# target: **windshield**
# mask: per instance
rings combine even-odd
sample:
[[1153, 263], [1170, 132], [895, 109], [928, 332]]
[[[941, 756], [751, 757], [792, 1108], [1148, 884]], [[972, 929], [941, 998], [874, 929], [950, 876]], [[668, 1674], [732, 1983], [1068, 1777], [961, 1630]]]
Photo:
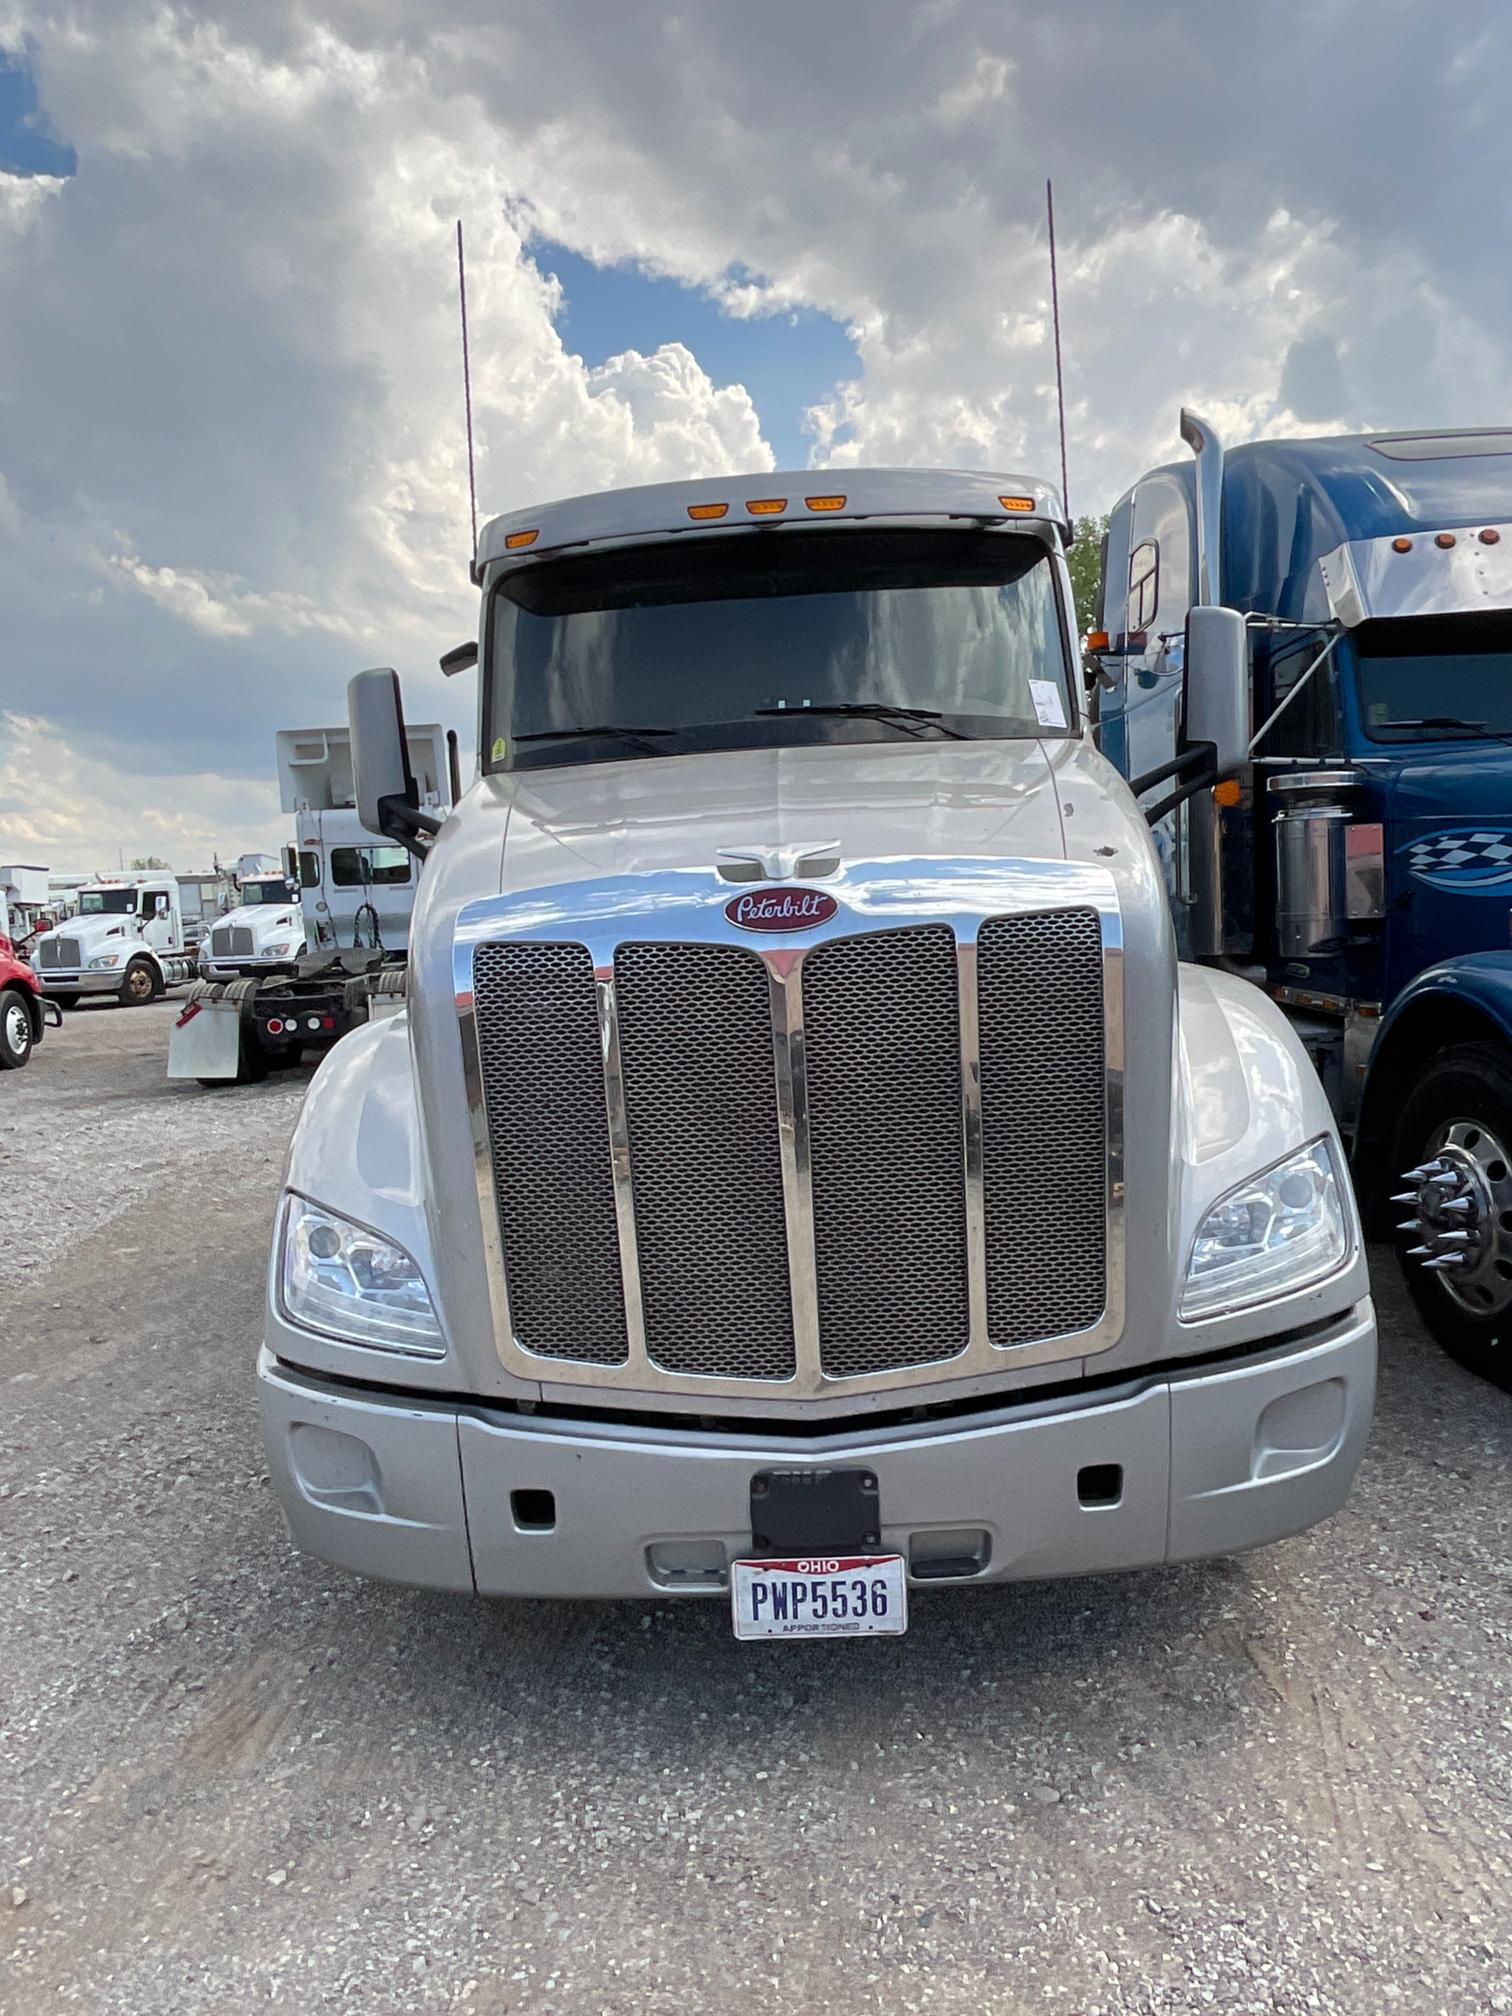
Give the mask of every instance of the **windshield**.
[[239, 889], [240, 906], [247, 907], [262, 905], [281, 905], [293, 900], [285, 881], [281, 878], [276, 880], [243, 882]]
[[1075, 721], [1054, 572], [1043, 547], [1022, 535], [894, 531], [767, 534], [662, 544], [634, 552], [561, 559], [504, 577], [490, 611], [486, 748], [491, 769], [703, 750], [951, 736], [984, 739], [1068, 735]]
[[1372, 741], [1449, 740], [1512, 734], [1512, 625], [1471, 618], [1449, 630], [1435, 629], [1431, 647], [1421, 620], [1374, 627], [1356, 641], [1357, 677], [1362, 726]]
[[105, 890], [82, 891], [79, 898], [79, 914], [135, 914], [137, 892], [133, 889], [113, 889]]

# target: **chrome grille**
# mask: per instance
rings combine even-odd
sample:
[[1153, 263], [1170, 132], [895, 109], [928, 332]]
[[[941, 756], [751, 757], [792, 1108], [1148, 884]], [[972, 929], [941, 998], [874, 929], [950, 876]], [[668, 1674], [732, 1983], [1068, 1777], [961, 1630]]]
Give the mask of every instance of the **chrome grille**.
[[80, 942], [74, 937], [56, 937], [49, 935], [41, 940], [39, 947], [39, 964], [42, 970], [55, 969], [79, 969], [81, 962]]
[[623, 1364], [628, 1348], [612, 1183], [594, 971], [586, 948], [569, 944], [516, 943], [480, 945], [474, 956], [475, 1013], [500, 1233], [507, 1269], [512, 1327], [520, 1345], [534, 1354], [590, 1364]]
[[977, 944], [988, 1331], [993, 1344], [1003, 1347], [1080, 1330], [1098, 1321], [1106, 1301], [1106, 1140], [1102, 942], [1098, 914], [1092, 909], [1069, 909], [1044, 914], [994, 918], [983, 924]]
[[634, 1191], [634, 1216], [647, 1353], [652, 1361], [677, 1374], [786, 1380], [795, 1360], [767, 969], [757, 954], [735, 947], [630, 942], [618, 948], [615, 965], [620, 1054]]
[[967, 1348], [969, 1326], [956, 943], [953, 929], [943, 924], [834, 941], [804, 959], [803, 988], [821, 1365], [830, 1377], [863, 1374], [947, 1360]]
[[253, 952], [253, 933], [249, 927], [219, 926], [210, 933], [212, 956], [222, 958], [251, 956]]
[[[499, 1350], [511, 1372], [557, 1380], [641, 1393], [650, 1407], [700, 1406], [699, 1394], [782, 1415], [812, 1400], [961, 1381], [1104, 1349], [1121, 1334], [1123, 1304], [1121, 931], [1111, 879], [1076, 865], [985, 863], [950, 922], [883, 921], [860, 891], [842, 900], [852, 924], [806, 947], [732, 942], [694, 896], [686, 935], [619, 940], [615, 924], [641, 904], [601, 903], [578, 923], [568, 900], [556, 943], [530, 939], [533, 904], [488, 898], [459, 921], [456, 971]], [[1000, 880], [1008, 900], [977, 910], [975, 891]], [[657, 920], [688, 897], [669, 883]], [[907, 883], [906, 864], [889, 864], [889, 887]]]

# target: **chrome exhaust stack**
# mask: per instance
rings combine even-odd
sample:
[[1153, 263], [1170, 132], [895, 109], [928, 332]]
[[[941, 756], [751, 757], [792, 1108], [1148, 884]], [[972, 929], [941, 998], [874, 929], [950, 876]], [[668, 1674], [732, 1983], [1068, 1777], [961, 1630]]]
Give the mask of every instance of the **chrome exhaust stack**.
[[[1210, 792], [1202, 791], [1189, 800], [1185, 810], [1191, 903], [1190, 948], [1196, 958], [1221, 958], [1226, 950], [1223, 925], [1221, 829], [1219, 812]], [[1180, 411], [1180, 434], [1196, 457], [1196, 517], [1197, 603], [1213, 607], [1222, 603], [1221, 555], [1224, 448], [1214, 428], [1189, 408]]]

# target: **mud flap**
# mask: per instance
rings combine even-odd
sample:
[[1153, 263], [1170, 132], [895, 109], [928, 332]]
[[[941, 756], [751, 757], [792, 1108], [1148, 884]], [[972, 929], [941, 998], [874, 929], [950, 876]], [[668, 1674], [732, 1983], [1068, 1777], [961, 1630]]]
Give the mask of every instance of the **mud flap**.
[[167, 1073], [169, 1080], [239, 1079], [243, 1005], [237, 1000], [192, 999], [185, 1004], [170, 1033]]

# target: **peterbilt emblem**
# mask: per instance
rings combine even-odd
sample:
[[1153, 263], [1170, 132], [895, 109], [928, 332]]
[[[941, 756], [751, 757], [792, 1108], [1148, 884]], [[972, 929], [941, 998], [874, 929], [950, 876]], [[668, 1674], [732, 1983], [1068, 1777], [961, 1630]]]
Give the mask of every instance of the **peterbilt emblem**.
[[809, 929], [829, 921], [839, 908], [836, 898], [825, 892], [799, 887], [769, 887], [740, 893], [727, 901], [724, 908], [727, 919], [741, 929], [762, 932], [788, 932]]

